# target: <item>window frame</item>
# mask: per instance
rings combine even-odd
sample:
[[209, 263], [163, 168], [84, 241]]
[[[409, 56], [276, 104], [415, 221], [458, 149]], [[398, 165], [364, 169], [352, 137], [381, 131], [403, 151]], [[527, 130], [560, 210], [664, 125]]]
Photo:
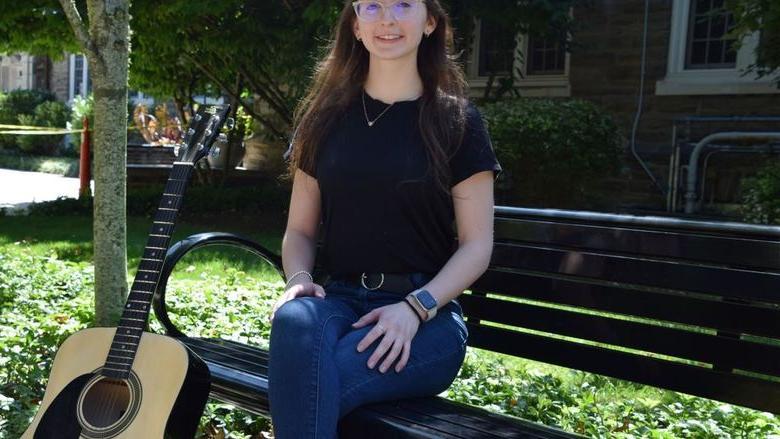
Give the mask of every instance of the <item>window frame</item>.
[[[565, 54], [564, 74], [543, 74], [529, 75], [527, 71], [527, 63], [515, 56], [513, 66], [513, 73], [515, 77], [515, 83], [520, 92], [525, 96], [571, 97], [571, 88], [569, 76], [570, 70], [570, 54], [567, 50]], [[482, 20], [477, 17], [473, 25], [473, 31], [472, 46], [467, 66], [467, 76], [471, 89], [484, 89], [487, 85], [489, 76], [479, 76], [480, 44]], [[517, 42], [524, 59], [528, 58], [528, 43], [530, 38], [525, 34], [519, 32], [516, 36]], [[518, 68], [522, 73], [522, 77], [517, 76]]]
[[771, 94], [780, 93], [772, 81], [777, 75], [758, 78], [756, 74], [743, 75], [743, 71], [755, 61], [754, 51], [759, 41], [759, 32], [754, 33], [744, 38], [737, 53], [736, 67], [698, 69], [685, 67], [689, 34], [691, 34], [690, 23], [691, 2], [696, 0], [673, 0], [668, 50], [666, 76], [656, 82], [655, 95], [726, 95], [749, 94]]

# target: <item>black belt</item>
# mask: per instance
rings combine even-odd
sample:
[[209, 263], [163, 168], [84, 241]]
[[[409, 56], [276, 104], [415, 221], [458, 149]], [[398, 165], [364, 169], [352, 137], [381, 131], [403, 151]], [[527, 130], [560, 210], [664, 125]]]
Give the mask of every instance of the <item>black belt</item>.
[[367, 273], [363, 273], [334, 275], [329, 278], [333, 280], [345, 281], [352, 284], [362, 286], [370, 290], [380, 290], [403, 294], [407, 294], [413, 291], [417, 288], [411, 278], [412, 273]]

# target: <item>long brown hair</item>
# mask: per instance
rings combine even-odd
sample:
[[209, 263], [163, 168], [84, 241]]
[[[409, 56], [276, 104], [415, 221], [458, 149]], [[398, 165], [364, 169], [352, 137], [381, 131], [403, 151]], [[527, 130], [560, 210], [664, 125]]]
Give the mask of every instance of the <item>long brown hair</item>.
[[[467, 85], [462, 69], [453, 55], [453, 33], [449, 16], [438, 0], [424, 0], [428, 15], [436, 20], [436, 27], [429, 37], [423, 37], [418, 48], [417, 66], [424, 88], [420, 103], [419, 125], [430, 165], [428, 172], [432, 172], [437, 186], [448, 195], [451, 177], [448, 161], [462, 140], [465, 129], [465, 113]], [[333, 34], [326, 49], [326, 54], [316, 66], [311, 87], [296, 109], [294, 116], [295, 133], [291, 144], [292, 154], [288, 169], [289, 175], [294, 177], [297, 168], [312, 169], [316, 166], [317, 148], [335, 121], [352, 100], [358, 96], [368, 75], [370, 54], [363, 44], [356, 39], [353, 30], [354, 22], [357, 18], [350, 0], [346, 0]]]

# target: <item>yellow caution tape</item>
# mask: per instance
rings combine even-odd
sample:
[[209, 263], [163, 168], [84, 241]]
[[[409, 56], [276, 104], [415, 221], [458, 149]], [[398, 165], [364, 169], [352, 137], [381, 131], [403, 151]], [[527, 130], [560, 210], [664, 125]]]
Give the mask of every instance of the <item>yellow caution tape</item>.
[[19, 135], [60, 135], [74, 133], [81, 133], [83, 130], [76, 130], [54, 129], [49, 129], [47, 130], [0, 130], [0, 135], [4, 134]]

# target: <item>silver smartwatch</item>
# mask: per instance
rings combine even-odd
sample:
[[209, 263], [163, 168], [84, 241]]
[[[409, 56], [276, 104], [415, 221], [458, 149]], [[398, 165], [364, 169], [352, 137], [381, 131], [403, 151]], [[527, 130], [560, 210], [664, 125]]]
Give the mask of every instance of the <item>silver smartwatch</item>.
[[436, 315], [437, 309], [437, 302], [431, 293], [424, 289], [420, 289], [408, 294], [407, 296], [412, 304], [426, 315], [425, 322], [431, 319]]

